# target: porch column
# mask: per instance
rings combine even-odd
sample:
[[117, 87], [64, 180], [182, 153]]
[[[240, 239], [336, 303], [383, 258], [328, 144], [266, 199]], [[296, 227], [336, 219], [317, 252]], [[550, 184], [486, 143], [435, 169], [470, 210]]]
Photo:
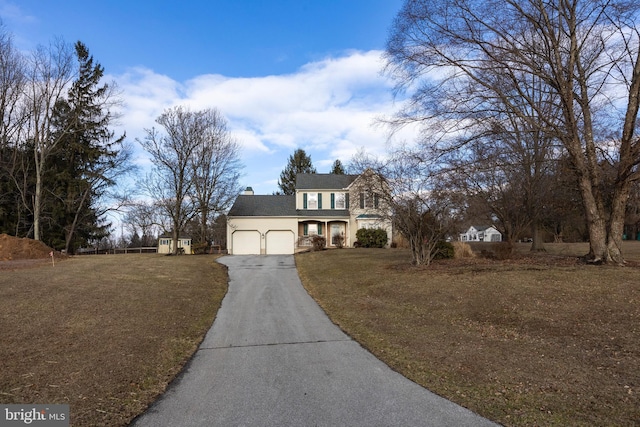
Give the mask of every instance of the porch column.
[[326, 245], [327, 247], [331, 245], [331, 230], [330, 230], [328, 225], [329, 221], [325, 220], [324, 222], [324, 226], [326, 239]]

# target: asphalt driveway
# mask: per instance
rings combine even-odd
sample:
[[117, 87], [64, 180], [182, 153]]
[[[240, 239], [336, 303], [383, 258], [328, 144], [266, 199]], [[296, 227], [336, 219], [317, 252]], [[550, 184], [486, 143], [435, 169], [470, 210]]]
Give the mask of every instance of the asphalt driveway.
[[211, 329], [184, 372], [152, 407], [131, 425], [141, 426], [368, 426], [489, 426], [494, 424], [472, 412], [434, 394], [394, 372], [336, 327], [302, 287], [295, 266], [293, 256], [227, 256], [218, 260], [229, 267], [229, 289]]

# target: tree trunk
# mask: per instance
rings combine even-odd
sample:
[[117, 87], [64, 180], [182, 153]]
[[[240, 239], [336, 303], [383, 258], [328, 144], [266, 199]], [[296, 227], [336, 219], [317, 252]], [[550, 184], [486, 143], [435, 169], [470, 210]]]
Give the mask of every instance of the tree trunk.
[[430, 259], [425, 252], [425, 248], [421, 241], [420, 237], [416, 236], [412, 236], [409, 238], [412, 254], [412, 259], [413, 257], [412, 263], [415, 265], [428, 265]]
[[173, 249], [172, 251], [173, 255], [177, 255], [178, 253], [178, 237], [179, 237], [178, 233], [177, 229], [178, 230], [177, 224], [174, 223], [174, 228], [172, 234], [173, 245]]
[[625, 263], [621, 248], [622, 246], [626, 208], [630, 193], [632, 184], [627, 180], [621, 180], [615, 187], [612, 203], [612, 209], [608, 233], [607, 250], [607, 262], [615, 263], [621, 265]]
[[607, 233], [606, 222], [603, 216], [602, 208], [598, 206], [590, 191], [586, 195], [583, 190], [583, 201], [585, 208], [587, 231], [588, 231], [590, 248], [589, 252], [585, 257], [587, 262], [598, 264], [606, 262], [608, 258], [607, 241]]
[[207, 221], [209, 213], [207, 209], [202, 209], [201, 212], [201, 216], [200, 229], [201, 237], [200, 235], [201, 240], [202, 241], [198, 243], [206, 243], [208, 248], [209, 243], [207, 233]]
[[41, 173], [39, 165], [40, 164], [37, 160], [37, 152], [36, 155], [36, 168], [35, 172], [36, 176], [36, 181], [33, 204], [33, 213], [34, 217], [33, 224], [34, 236], [34, 240], [41, 240], [40, 231], [40, 221], [42, 198], [42, 180]]
[[70, 245], [73, 237], [75, 233], [75, 230], [77, 226], [79, 216], [89, 194], [91, 187], [87, 187], [84, 192], [81, 200], [75, 212], [74, 219], [66, 235], [65, 250], [66, 254], [70, 254]]
[[587, 262], [596, 264], [600, 264], [609, 261], [607, 242], [608, 236], [605, 209], [597, 188], [592, 185], [598, 185], [599, 181], [594, 181], [593, 173], [589, 173], [582, 158], [574, 155], [573, 158], [578, 176], [578, 185], [581, 194], [585, 215], [590, 247], [589, 253], [584, 257]]
[[532, 225], [532, 239], [531, 252], [542, 252], [546, 251], [545, 246], [544, 248], [544, 243], [541, 237], [540, 228], [539, 224], [537, 220], [533, 220]]

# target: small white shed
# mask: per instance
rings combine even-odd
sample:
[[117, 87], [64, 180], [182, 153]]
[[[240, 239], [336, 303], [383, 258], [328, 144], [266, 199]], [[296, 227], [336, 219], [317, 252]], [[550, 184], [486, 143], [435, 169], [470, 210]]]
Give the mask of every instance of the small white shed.
[[[173, 237], [169, 234], [164, 234], [159, 237], [158, 244], [158, 254], [168, 254], [173, 253]], [[184, 254], [192, 254], [191, 246], [192, 238], [188, 236], [183, 235], [178, 238], [178, 250], [183, 249]]]

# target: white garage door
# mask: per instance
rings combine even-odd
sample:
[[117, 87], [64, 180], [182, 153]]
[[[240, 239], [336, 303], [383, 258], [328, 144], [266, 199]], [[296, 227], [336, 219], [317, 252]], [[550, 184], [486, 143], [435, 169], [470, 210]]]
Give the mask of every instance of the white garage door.
[[234, 255], [260, 254], [260, 233], [257, 231], [253, 231], [239, 230], [232, 233], [233, 244], [232, 249]]
[[271, 255], [280, 254], [294, 254], [294, 233], [289, 230], [271, 230], [266, 233], [266, 253]]

